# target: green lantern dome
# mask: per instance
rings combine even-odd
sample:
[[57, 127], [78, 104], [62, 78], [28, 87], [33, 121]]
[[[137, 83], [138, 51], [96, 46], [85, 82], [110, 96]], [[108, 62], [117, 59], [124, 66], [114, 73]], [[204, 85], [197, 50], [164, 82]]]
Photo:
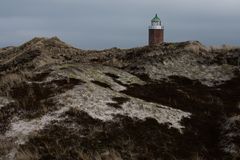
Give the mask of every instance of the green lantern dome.
[[154, 22], [160, 22], [161, 21], [157, 14], [155, 16], [151, 21]]

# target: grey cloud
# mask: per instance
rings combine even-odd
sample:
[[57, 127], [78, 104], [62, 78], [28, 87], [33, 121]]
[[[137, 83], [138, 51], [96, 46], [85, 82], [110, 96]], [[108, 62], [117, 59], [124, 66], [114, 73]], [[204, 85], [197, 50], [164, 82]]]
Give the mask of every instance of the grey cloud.
[[160, 0], [124, 0], [120, 1], [106, 0], [90, 0], [86, 1], [82, 0], [2, 0], [0, 3], [0, 47], [8, 45], [17, 45], [36, 36], [51, 36], [55, 35], [72, 44], [78, 47], [87, 49], [92, 48], [98, 48], [121, 47], [126, 48], [143, 45], [147, 44], [147, 28], [153, 15], [158, 12], [166, 28], [166, 41], [199, 40], [207, 45], [216, 44], [221, 44], [225, 43], [240, 44], [240, 21], [238, 20], [240, 16], [240, 12], [238, 8], [240, 5], [240, 1], [236, 0], [203, 0], [199, 1], [187, 0], [170, 0], [166, 1]]

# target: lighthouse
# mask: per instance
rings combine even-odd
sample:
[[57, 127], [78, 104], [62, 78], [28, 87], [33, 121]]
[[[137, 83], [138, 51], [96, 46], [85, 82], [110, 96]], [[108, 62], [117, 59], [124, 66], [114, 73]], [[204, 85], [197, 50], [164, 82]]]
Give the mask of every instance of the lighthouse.
[[149, 45], [153, 45], [160, 44], [164, 42], [164, 28], [161, 23], [161, 21], [157, 14], [156, 14], [154, 18], [151, 21], [151, 25], [149, 27]]

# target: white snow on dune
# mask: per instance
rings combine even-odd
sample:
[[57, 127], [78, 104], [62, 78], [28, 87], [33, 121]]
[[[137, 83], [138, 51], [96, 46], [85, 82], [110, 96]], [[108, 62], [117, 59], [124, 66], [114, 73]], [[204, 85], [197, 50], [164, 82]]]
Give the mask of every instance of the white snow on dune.
[[240, 144], [236, 142], [239, 139], [240, 135], [240, 115], [236, 115], [236, 116], [231, 117], [225, 120], [227, 121], [222, 125], [223, 129], [222, 133], [223, 137], [221, 141], [221, 145], [223, 149], [226, 153], [229, 153], [237, 157], [240, 153]]
[[62, 119], [59, 118], [60, 114], [65, 112], [70, 108], [68, 107], [64, 107], [52, 113], [47, 114], [41, 117], [42, 118], [37, 118], [30, 121], [24, 120], [13, 120], [15, 121], [11, 123], [11, 129], [6, 132], [5, 137], [13, 138], [16, 139], [16, 144], [24, 144], [27, 140], [29, 135], [33, 134], [38, 131], [42, 129], [49, 124], [54, 121], [58, 121]]
[[[180, 124], [181, 119], [184, 118], [190, 117], [190, 113], [185, 112], [180, 110], [165, 106], [147, 102], [139, 99], [127, 96], [127, 95], [112, 91], [113, 90], [105, 89], [93, 84], [84, 84], [86, 85], [77, 86], [73, 89], [63, 94], [58, 97], [58, 105], [70, 106], [71, 107], [76, 108], [87, 113], [94, 118], [99, 119], [105, 121], [110, 121], [117, 115], [121, 115], [144, 120], [146, 118], [152, 118], [156, 119], [160, 123], [170, 123], [170, 127], [176, 128], [180, 130], [185, 127]], [[130, 99], [129, 101], [120, 106], [123, 108], [115, 108], [107, 104], [110, 103], [117, 103], [112, 100], [113, 97], [126, 97]]]

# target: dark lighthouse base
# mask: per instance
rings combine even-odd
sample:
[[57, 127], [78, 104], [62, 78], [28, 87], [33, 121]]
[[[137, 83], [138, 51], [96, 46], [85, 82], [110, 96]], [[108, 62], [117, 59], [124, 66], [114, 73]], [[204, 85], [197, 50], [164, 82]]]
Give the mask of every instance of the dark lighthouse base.
[[164, 29], [149, 29], [149, 45], [155, 45], [160, 44], [164, 42]]

